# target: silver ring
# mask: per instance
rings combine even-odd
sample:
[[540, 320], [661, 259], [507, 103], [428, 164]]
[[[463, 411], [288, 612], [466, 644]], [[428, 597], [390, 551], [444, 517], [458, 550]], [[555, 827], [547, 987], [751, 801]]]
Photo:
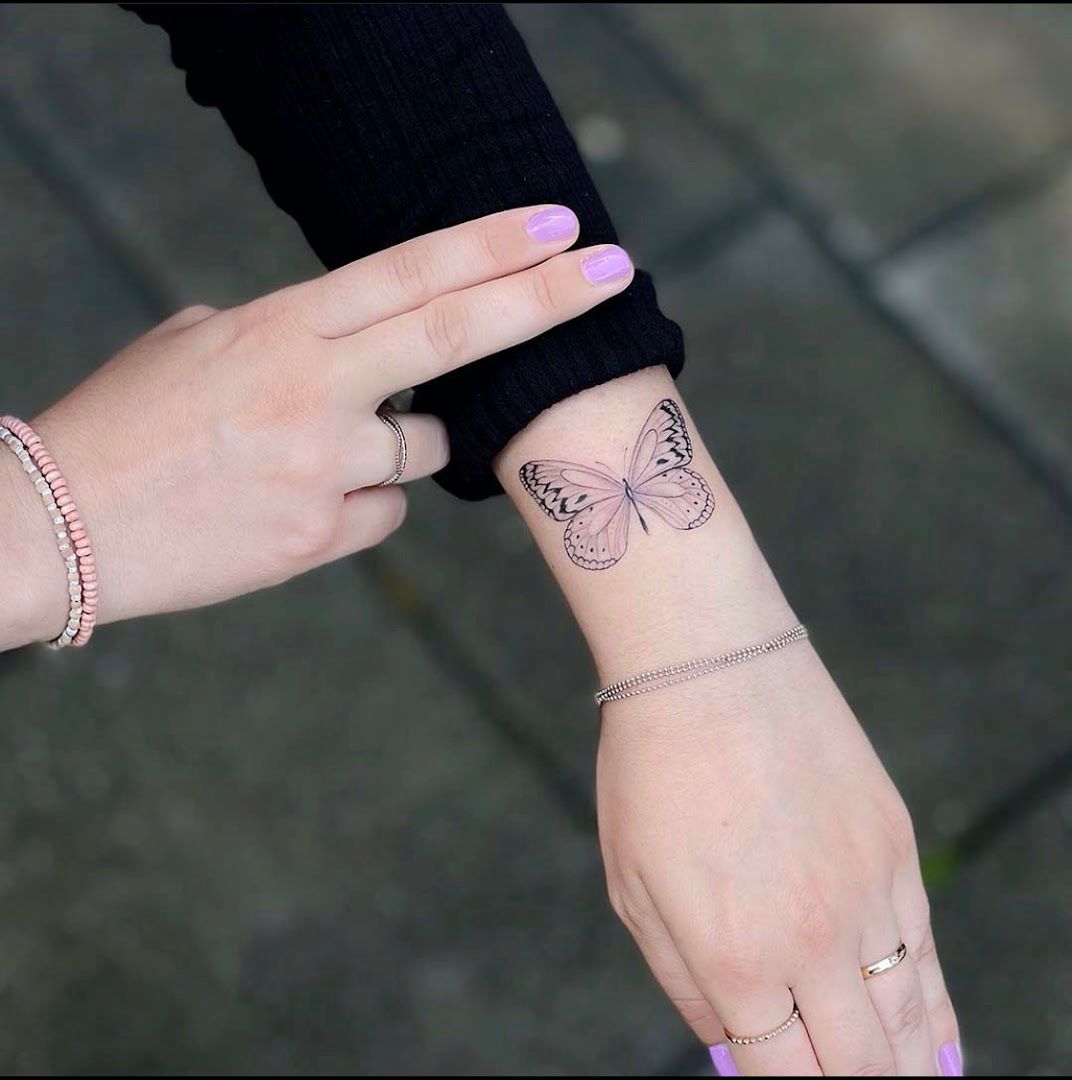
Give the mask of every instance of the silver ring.
[[907, 946], [902, 942], [894, 952], [872, 964], [861, 968], [861, 972], [865, 980], [884, 974], [899, 965], [905, 958], [907, 954]]
[[376, 414], [382, 422], [393, 430], [397, 439], [397, 443], [395, 459], [395, 471], [389, 478], [380, 482], [377, 486], [390, 486], [396, 484], [403, 475], [407, 461], [407, 443], [404, 431], [392, 412], [382, 411]]

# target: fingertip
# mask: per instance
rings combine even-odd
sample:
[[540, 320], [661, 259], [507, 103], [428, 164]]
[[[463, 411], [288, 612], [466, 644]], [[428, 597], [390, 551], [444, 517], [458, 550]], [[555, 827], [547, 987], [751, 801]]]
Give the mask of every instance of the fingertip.
[[568, 207], [556, 204], [544, 207], [531, 214], [525, 222], [525, 231], [531, 240], [543, 244], [557, 244], [568, 239], [575, 238], [579, 233], [579, 221], [576, 214]]
[[724, 1077], [733, 1077], [741, 1075], [728, 1048], [725, 1044], [719, 1044], [708, 1047], [712, 1062], [717, 1074]]
[[635, 270], [632, 260], [626, 251], [618, 245], [610, 245], [593, 250], [581, 258], [581, 272], [590, 285], [601, 286], [624, 287], [634, 276]]
[[964, 1075], [963, 1055], [958, 1042], [946, 1042], [940, 1049], [938, 1056], [940, 1070], [942, 1075], [959, 1077]]

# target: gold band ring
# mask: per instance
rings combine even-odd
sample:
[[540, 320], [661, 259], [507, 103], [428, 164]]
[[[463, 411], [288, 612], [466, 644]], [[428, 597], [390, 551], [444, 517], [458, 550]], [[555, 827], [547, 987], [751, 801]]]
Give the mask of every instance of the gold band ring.
[[397, 441], [395, 460], [395, 470], [389, 478], [380, 482], [377, 486], [389, 486], [398, 482], [402, 476], [407, 462], [407, 443], [405, 434], [400, 424], [392, 413], [387, 411], [378, 411], [377, 415], [382, 422], [394, 431]]
[[862, 976], [866, 980], [888, 972], [897, 966], [907, 957], [907, 946], [902, 942], [895, 951], [870, 965], [861, 967]]
[[762, 1043], [770, 1040], [785, 1032], [795, 1024], [800, 1018], [799, 1008], [794, 1004], [792, 1012], [788, 1018], [776, 1028], [762, 1034], [753, 1036], [739, 1036], [726, 1031], [726, 1037], [730, 1043], [740, 1046], [747, 1046]]

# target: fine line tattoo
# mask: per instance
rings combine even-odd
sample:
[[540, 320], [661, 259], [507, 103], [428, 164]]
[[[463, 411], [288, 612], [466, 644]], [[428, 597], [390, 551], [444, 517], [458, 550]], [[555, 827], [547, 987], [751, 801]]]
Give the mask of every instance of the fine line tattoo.
[[600, 462], [590, 465], [554, 460], [529, 461], [518, 472], [523, 486], [549, 517], [558, 522], [567, 522], [564, 537], [565, 550], [574, 564], [589, 570], [603, 570], [616, 564], [626, 553], [631, 516], [634, 511], [645, 534], [651, 534], [643, 510], [650, 510], [675, 530], [697, 529], [708, 521], [715, 507], [714, 497], [703, 476], [689, 468], [693, 452], [685, 420], [677, 403], [666, 398], [655, 406], [642, 428], [630, 458], [624, 462], [620, 477]]

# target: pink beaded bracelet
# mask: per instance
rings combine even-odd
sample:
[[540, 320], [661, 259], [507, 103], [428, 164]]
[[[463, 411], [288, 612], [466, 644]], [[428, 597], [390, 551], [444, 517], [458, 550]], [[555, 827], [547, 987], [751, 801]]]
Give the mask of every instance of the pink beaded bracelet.
[[60, 554], [65, 564], [70, 602], [67, 622], [62, 633], [48, 644], [55, 650], [70, 645], [83, 646], [90, 640], [96, 620], [98, 590], [94, 556], [87, 531], [74, 503], [65, 479], [39, 437], [26, 423], [12, 416], [0, 416], [0, 438], [17, 456], [41, 497], [50, 516]]

